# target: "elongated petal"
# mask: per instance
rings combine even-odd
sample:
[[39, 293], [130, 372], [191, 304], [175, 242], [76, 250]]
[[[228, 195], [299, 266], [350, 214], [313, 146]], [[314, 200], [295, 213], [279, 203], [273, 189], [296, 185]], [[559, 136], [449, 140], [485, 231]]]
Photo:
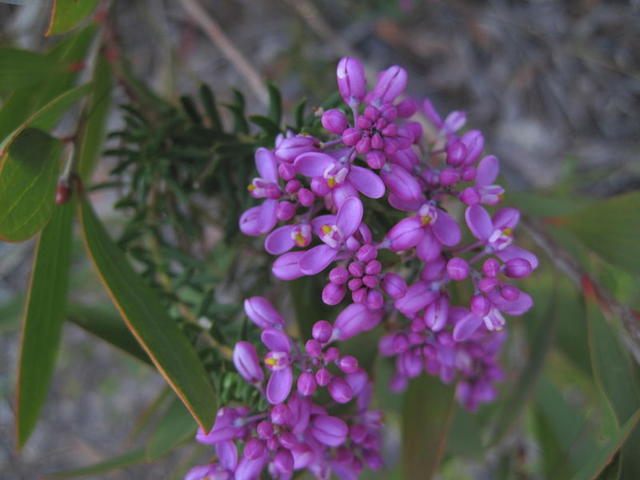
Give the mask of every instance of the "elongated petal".
[[192, 468], [187, 474], [184, 480], [204, 480], [208, 478], [211, 478], [210, 475], [214, 474], [216, 470], [216, 465], [200, 465]]
[[424, 235], [424, 228], [419, 219], [415, 217], [410, 217], [402, 220], [395, 225], [388, 233], [387, 237], [391, 242], [391, 249], [395, 251], [404, 250], [416, 246], [422, 239]]
[[311, 432], [315, 439], [324, 444], [330, 446], [338, 446], [345, 442], [348, 432], [348, 427], [342, 419], [326, 415], [321, 416], [317, 416], [312, 420]]
[[479, 163], [477, 167], [476, 180], [476, 184], [480, 186], [491, 185], [496, 179], [499, 173], [500, 168], [499, 161], [494, 155], [490, 155], [483, 158]]
[[291, 368], [290, 367], [272, 372], [266, 390], [266, 396], [269, 403], [276, 405], [284, 402], [290, 393], [293, 381], [293, 376]]
[[268, 199], [263, 202], [260, 208], [258, 220], [258, 225], [259, 233], [262, 234], [269, 232], [273, 229], [277, 222], [277, 213], [278, 201], [274, 199]]
[[361, 62], [355, 58], [345, 57], [339, 61], [337, 68], [337, 82], [340, 93], [344, 101], [349, 105], [354, 106], [360, 103], [364, 98], [366, 90], [366, 80], [364, 68]]
[[321, 215], [316, 217], [311, 220], [311, 224], [313, 233], [318, 236], [320, 235], [322, 226], [327, 225], [335, 225], [338, 218], [334, 215]]
[[263, 297], [256, 296], [244, 300], [244, 310], [247, 315], [255, 324], [261, 328], [265, 328], [285, 325], [285, 321], [273, 306], [270, 301]]
[[257, 206], [249, 209], [244, 212], [241, 216], [239, 222], [239, 227], [242, 233], [246, 234], [244, 235], [256, 236], [261, 234], [260, 230], [259, 219], [261, 211], [261, 206]]
[[440, 296], [439, 292], [432, 291], [428, 282], [417, 282], [409, 288], [404, 296], [395, 301], [395, 307], [404, 314], [409, 316], [417, 312], [430, 304]]
[[419, 242], [416, 247], [416, 253], [419, 258], [425, 262], [430, 262], [437, 258], [440, 254], [442, 249], [441, 246], [441, 242], [437, 240], [431, 230], [425, 230], [423, 237]]
[[459, 243], [461, 238], [461, 231], [456, 221], [452, 217], [442, 210], [438, 210], [438, 216], [432, 228], [434, 234], [440, 243], [447, 246], [453, 246]]
[[493, 225], [490, 216], [484, 208], [478, 205], [474, 205], [467, 208], [465, 215], [466, 222], [473, 235], [480, 240], [485, 241], [487, 240], [493, 231]]
[[405, 169], [397, 164], [392, 164], [390, 171], [381, 171], [380, 175], [382, 179], [391, 192], [399, 199], [403, 201], [408, 201], [412, 202], [425, 200], [419, 183], [413, 175]]
[[384, 103], [393, 102], [404, 90], [406, 88], [408, 76], [406, 70], [398, 66], [392, 66], [380, 73], [378, 77], [376, 85], [373, 91], [370, 95], [372, 100], [375, 99], [379, 99]]
[[220, 463], [225, 469], [230, 470], [235, 470], [238, 462], [238, 453], [236, 445], [233, 441], [226, 441], [220, 443], [216, 445], [216, 453], [220, 461]]
[[312, 248], [304, 253], [299, 260], [299, 268], [303, 275], [314, 275], [322, 271], [334, 261], [339, 252], [339, 251], [325, 244], [323, 244]]
[[265, 148], [259, 148], [255, 154], [256, 167], [261, 178], [267, 181], [276, 183], [278, 181], [277, 164], [277, 160], [275, 154], [271, 151]]
[[272, 266], [272, 272], [276, 278], [284, 280], [292, 280], [306, 275], [302, 271], [300, 265], [300, 261], [303, 256], [309, 252], [305, 251], [297, 251], [295, 252], [289, 252], [282, 255], [277, 259], [274, 262]]
[[490, 295], [490, 299], [499, 310], [507, 314], [517, 316], [526, 313], [533, 305], [533, 301], [530, 295], [523, 292], [521, 292], [518, 298], [513, 301], [507, 301], [498, 294], [494, 293]]
[[268, 328], [263, 330], [261, 337], [263, 344], [273, 351], [286, 352], [290, 352], [291, 347], [290, 340], [287, 334], [281, 330], [273, 328]]
[[492, 218], [494, 228], [501, 229], [507, 228], [514, 229], [518, 225], [520, 218], [520, 213], [517, 209], [511, 208], [502, 208], [495, 213]]
[[454, 340], [459, 342], [467, 339], [479, 328], [482, 323], [482, 318], [470, 312], [455, 324], [453, 335]]
[[258, 479], [268, 459], [266, 452], [265, 455], [256, 459], [251, 459], [244, 456], [240, 462], [234, 474], [234, 480], [254, 480]]
[[526, 250], [521, 248], [514, 245], [511, 245], [495, 253], [499, 258], [505, 262], [517, 258], [521, 258], [527, 260], [531, 266], [532, 269], [536, 269], [538, 266], [538, 260], [536, 255]]
[[403, 200], [398, 197], [393, 193], [390, 193], [388, 197], [389, 204], [396, 209], [409, 212], [414, 212], [418, 210], [424, 201], [423, 198], [411, 200]]
[[364, 211], [362, 203], [357, 197], [350, 197], [341, 206], [336, 219], [336, 224], [344, 238], [347, 238], [356, 232], [362, 221]]
[[263, 372], [254, 346], [248, 342], [244, 341], [236, 343], [233, 352], [233, 362], [238, 373], [249, 383], [257, 383], [262, 381], [263, 377]]
[[334, 324], [334, 330], [340, 340], [345, 340], [354, 336], [366, 330], [369, 322], [369, 317], [371, 313], [367, 307], [363, 304], [357, 303], [353, 303], [344, 309], [337, 317]]
[[295, 225], [285, 225], [274, 230], [265, 240], [264, 246], [267, 252], [273, 255], [280, 255], [290, 250], [295, 246], [295, 242], [291, 233], [295, 230]]
[[310, 177], [321, 177], [329, 167], [335, 164], [335, 159], [325, 153], [317, 152], [309, 152], [299, 155], [295, 160], [294, 165], [298, 173]]
[[231, 425], [216, 429], [214, 429], [208, 434], [204, 434], [200, 431], [196, 436], [197, 442], [208, 444], [216, 444], [220, 442], [231, 440], [239, 437], [242, 433], [243, 428]]
[[354, 185], [357, 190], [367, 197], [376, 199], [382, 197], [385, 192], [385, 184], [377, 174], [368, 169], [356, 166], [352, 166], [348, 177], [349, 181]]

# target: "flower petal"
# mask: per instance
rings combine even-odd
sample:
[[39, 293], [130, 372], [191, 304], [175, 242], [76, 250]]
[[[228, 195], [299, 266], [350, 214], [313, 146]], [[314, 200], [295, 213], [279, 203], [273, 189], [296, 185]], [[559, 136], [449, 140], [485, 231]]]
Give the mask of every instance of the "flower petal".
[[538, 260], [536, 255], [526, 250], [521, 248], [514, 245], [510, 245], [502, 250], [496, 252], [496, 254], [502, 261], [506, 262], [512, 259], [521, 258], [527, 260], [531, 266], [534, 271], [538, 265]]
[[293, 381], [293, 376], [291, 368], [290, 367], [279, 370], [273, 371], [269, 380], [266, 391], [266, 396], [269, 403], [276, 405], [284, 402], [290, 393]]
[[338, 254], [339, 251], [325, 244], [324, 244], [312, 248], [304, 253], [299, 260], [299, 268], [303, 275], [314, 275], [324, 270], [328, 265], [332, 263]]
[[448, 214], [442, 210], [438, 210], [438, 216], [432, 228], [434, 234], [440, 243], [447, 246], [453, 246], [459, 243], [461, 238], [461, 231], [456, 221]]
[[265, 328], [285, 325], [285, 321], [280, 314], [266, 298], [257, 296], [245, 299], [244, 304], [244, 310], [247, 315], [255, 324], [261, 328]]
[[290, 250], [295, 246], [295, 242], [292, 236], [292, 233], [295, 227], [294, 225], [286, 225], [276, 229], [270, 234], [267, 237], [264, 242], [265, 250], [272, 255], [280, 255]]
[[232, 441], [226, 441], [220, 443], [216, 445], [216, 453], [220, 461], [220, 463], [225, 469], [230, 470], [235, 470], [238, 462], [238, 454], [236, 444]]
[[473, 235], [480, 240], [485, 241], [487, 240], [493, 231], [493, 224], [489, 215], [485, 209], [478, 205], [474, 205], [467, 208], [465, 215], [466, 222]]
[[341, 206], [336, 219], [336, 225], [345, 239], [356, 232], [362, 221], [364, 211], [362, 203], [357, 197], [350, 197]]
[[386, 237], [391, 241], [391, 249], [395, 251], [401, 251], [416, 246], [422, 239], [425, 233], [425, 230], [419, 219], [415, 217], [410, 217], [402, 220], [390, 229]]
[[299, 155], [295, 160], [294, 165], [298, 173], [310, 177], [321, 177], [329, 167], [335, 164], [335, 159], [325, 153], [317, 152], [309, 152]]
[[514, 229], [518, 225], [520, 218], [520, 213], [517, 209], [513, 208], [503, 208], [494, 213], [492, 219], [494, 228], [498, 229], [502, 229], [507, 228]]
[[482, 323], [482, 318], [470, 312], [455, 324], [453, 335], [454, 340], [459, 342], [467, 339], [479, 328]]
[[441, 252], [441, 242], [439, 242], [431, 231], [432, 230], [425, 230], [423, 238], [419, 242], [416, 247], [416, 254], [422, 261], [427, 262], [431, 262], [439, 256]]
[[274, 199], [268, 199], [263, 202], [260, 208], [258, 220], [258, 225], [259, 233], [262, 234], [269, 232], [273, 229], [277, 222], [277, 211], [278, 201]]
[[289, 252], [282, 255], [275, 260], [272, 266], [272, 272], [276, 278], [284, 280], [292, 280], [301, 277], [305, 275], [300, 268], [300, 261], [304, 255], [308, 253], [307, 251], [297, 251], [293, 252]]
[[287, 334], [281, 330], [273, 328], [264, 329], [261, 335], [261, 340], [263, 344], [273, 351], [286, 352], [290, 352], [291, 347], [290, 340]]
[[277, 162], [276, 156], [272, 151], [265, 148], [259, 148], [255, 154], [255, 161], [258, 172], [261, 178], [267, 181], [276, 183], [278, 181]]
[[499, 161], [494, 155], [490, 155], [483, 158], [479, 163], [477, 167], [476, 180], [476, 184], [479, 186], [484, 186], [493, 184], [499, 173], [500, 168]]
[[382, 197], [385, 192], [385, 187], [384, 183], [378, 175], [368, 169], [356, 166], [351, 166], [350, 172], [347, 179], [354, 185], [357, 190], [367, 197], [376, 199]]

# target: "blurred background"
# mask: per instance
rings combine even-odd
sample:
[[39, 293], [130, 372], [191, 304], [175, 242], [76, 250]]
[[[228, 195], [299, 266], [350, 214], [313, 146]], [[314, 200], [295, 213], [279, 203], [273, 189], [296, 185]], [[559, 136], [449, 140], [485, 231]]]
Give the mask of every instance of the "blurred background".
[[[189, 12], [190, 1], [142, 0], [134, 2], [117, 2], [113, 35], [122, 54], [130, 61], [136, 74], [147, 81], [162, 97], [173, 99], [196, 90], [201, 82], [208, 83], [224, 102], [233, 86], [247, 93], [249, 113], [261, 112], [260, 94], [237, 62], [238, 52], [259, 74], [281, 87], [286, 111], [305, 96], [315, 106], [335, 89], [335, 64], [341, 56], [357, 56], [374, 71], [397, 63], [410, 71], [408, 93], [418, 98], [428, 96], [440, 111], [467, 110], [469, 124], [484, 131], [488, 149], [500, 158], [509, 188], [521, 191], [563, 189], [594, 197], [606, 197], [640, 188], [640, 1], [554, 0], [509, 1], [327, 0], [200, 1], [224, 34], [212, 39]], [[43, 417], [23, 453], [17, 454], [14, 447], [13, 396], [19, 340], [19, 318], [27, 286], [33, 241], [20, 244], [0, 244], [0, 480], [30, 479], [41, 473], [97, 461], [120, 450], [130, 431], [132, 414], [138, 415], [163, 387], [163, 380], [144, 366], [112, 350], [74, 326], [66, 326], [55, 376]], [[52, 40], [44, 37], [49, 15], [48, 0], [0, 1], [0, 44], [42, 51]], [[105, 299], [89, 265], [84, 260], [74, 262], [71, 291], [85, 300], [99, 302]], [[103, 477], [113, 479], [166, 479], [164, 472], [189, 459], [176, 452], [152, 467], [135, 467]], [[113, 108], [108, 127], [114, 129], [122, 125], [119, 110]], [[473, 478], [494, 478], [487, 468]], [[230, 42], [237, 61], [230, 61], [226, 39]], [[115, 105], [125, 99], [124, 93], [116, 89]]]

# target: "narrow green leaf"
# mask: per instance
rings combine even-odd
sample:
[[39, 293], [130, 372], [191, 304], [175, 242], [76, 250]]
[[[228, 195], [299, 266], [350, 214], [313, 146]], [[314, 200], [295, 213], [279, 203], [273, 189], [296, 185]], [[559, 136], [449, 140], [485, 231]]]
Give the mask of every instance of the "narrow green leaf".
[[16, 296], [9, 299], [4, 303], [0, 305], [0, 334], [16, 331], [20, 326], [20, 318], [24, 309], [24, 296]]
[[457, 456], [473, 459], [481, 458], [483, 451], [483, 446], [481, 438], [481, 429], [478, 423], [476, 415], [462, 407], [457, 406], [455, 410], [447, 442], [447, 451]]
[[[611, 462], [618, 451], [623, 445], [627, 439], [636, 428], [640, 419], [640, 410], [637, 410], [624, 424], [615, 438], [611, 440], [607, 446], [599, 450], [597, 454], [574, 476], [574, 480], [589, 480], [597, 478]], [[623, 475], [620, 478], [626, 479], [639, 478], [635, 476], [625, 476]], [[631, 453], [638, 455], [638, 449]]]
[[88, 252], [101, 279], [128, 327], [161, 373], [203, 429], [208, 430], [213, 423], [216, 413], [216, 397], [211, 383], [195, 350], [175, 322], [169, 317], [158, 296], [131, 267], [127, 259], [109, 237], [104, 227], [95, 214], [90, 204], [86, 200], [81, 203], [80, 215], [82, 222], [82, 231]]
[[55, 207], [54, 199], [59, 167], [58, 159], [62, 149], [62, 143], [38, 129], [28, 129], [18, 137], [8, 152], [0, 158], [0, 240], [14, 242], [26, 240], [43, 228], [50, 219]]
[[[4, 139], [20, 126], [29, 116], [51, 100], [72, 87], [79, 73], [78, 69], [68, 68], [66, 73], [41, 78], [39, 83], [32, 86], [16, 90], [5, 100], [0, 109], [0, 139]], [[95, 25], [91, 25], [70, 35], [54, 46], [45, 56], [66, 65], [76, 65], [83, 61], [89, 45], [94, 37], [96, 29]], [[50, 115], [40, 121], [40, 127], [46, 130], [55, 125], [59, 119]]]
[[26, 119], [9, 135], [0, 143], [0, 154], [10, 148], [11, 143], [26, 129], [30, 127], [41, 128], [46, 128], [52, 119], [56, 119], [70, 108], [84, 95], [89, 91], [91, 84], [86, 84], [67, 91], [56, 97], [32, 114]]
[[179, 399], [174, 398], [163, 417], [160, 421], [151, 437], [147, 446], [147, 459], [154, 460], [164, 455], [172, 450], [185, 441], [193, 437], [197, 429], [197, 425], [194, 420]]
[[73, 211], [73, 200], [64, 205], [56, 207], [53, 217], [41, 234], [36, 251], [22, 333], [22, 342], [18, 376], [17, 395], [17, 424], [18, 444], [21, 448], [25, 444], [36, 424], [46, 398], [50, 381], [53, 371], [61, 333], [61, 328], [64, 318], [68, 291]]
[[280, 92], [277, 87], [270, 83], [269, 82], [267, 86], [269, 97], [269, 104], [267, 117], [274, 123], [278, 129], [282, 119], [282, 100]]
[[43, 77], [48, 77], [64, 73], [65, 66], [49, 56], [39, 53], [31, 51], [6, 47], [0, 49], [0, 80], [0, 90], [7, 91], [31, 86], [41, 81]]
[[559, 288], [554, 288], [553, 293], [546, 289], [542, 291], [544, 295], [552, 295], [553, 299], [550, 305], [543, 309], [542, 315], [527, 315], [527, 322], [536, 321], [535, 333], [533, 333], [529, 351], [526, 355], [526, 361], [515, 382], [509, 389], [501, 402], [501, 407], [490, 432], [490, 442], [495, 444], [501, 440], [506, 434], [510, 432], [521, 415], [543, 369], [545, 359], [550, 349], [555, 330], [555, 326], [558, 318], [562, 318], [563, 313], [562, 308], [563, 300], [559, 295]]
[[111, 107], [111, 94], [113, 83], [111, 67], [104, 55], [100, 55], [97, 59], [93, 75], [91, 93], [83, 117], [83, 125], [80, 135], [76, 154], [78, 159], [78, 168], [80, 176], [85, 182], [89, 181], [94, 168], [102, 150], [106, 127], [107, 117]]
[[146, 461], [145, 448], [139, 448], [96, 464], [75, 469], [71, 469], [53, 473], [46, 475], [47, 477], [56, 478], [72, 478], [106, 473], [115, 470], [139, 464]]
[[640, 192], [625, 193], [594, 204], [589, 207], [574, 214], [555, 218], [558, 224], [568, 229], [578, 237], [584, 244], [606, 260], [631, 272], [640, 273], [640, 255], [638, 255], [638, 238], [640, 238]]
[[100, 308], [95, 308], [72, 303], [68, 308], [67, 320], [82, 328], [89, 333], [141, 361], [153, 365], [148, 356], [126, 326], [116, 311], [110, 311]]
[[98, 4], [98, 0], [54, 0], [51, 13], [48, 29], [46, 33], [47, 36], [65, 33], [73, 29], [83, 20], [91, 14]]
[[424, 375], [411, 380], [407, 391], [404, 396], [404, 404], [402, 422], [402, 447], [404, 480], [428, 480], [435, 476], [443, 456], [454, 409], [454, 386], [443, 384], [439, 378]]
[[[587, 300], [587, 311], [589, 338], [592, 365], [597, 384], [607, 399], [617, 419], [619, 425], [623, 425], [640, 407], [640, 383], [637, 368], [630, 358], [620, 341], [612, 325], [607, 324], [604, 316], [595, 301]], [[627, 443], [622, 447], [621, 460], [622, 478], [640, 478], [640, 461], [636, 455], [640, 449], [640, 428], [636, 428], [629, 436]]]

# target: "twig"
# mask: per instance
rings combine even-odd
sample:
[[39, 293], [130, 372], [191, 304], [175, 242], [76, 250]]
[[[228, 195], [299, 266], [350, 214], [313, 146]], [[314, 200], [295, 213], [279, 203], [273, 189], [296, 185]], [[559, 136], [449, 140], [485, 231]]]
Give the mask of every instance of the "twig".
[[198, 24], [211, 41], [216, 45], [227, 58], [246, 79], [250, 87], [260, 102], [267, 106], [268, 102], [268, 92], [259, 74], [246, 58], [227, 36], [214, 19], [196, 0], [180, 0], [180, 2], [193, 21]]

